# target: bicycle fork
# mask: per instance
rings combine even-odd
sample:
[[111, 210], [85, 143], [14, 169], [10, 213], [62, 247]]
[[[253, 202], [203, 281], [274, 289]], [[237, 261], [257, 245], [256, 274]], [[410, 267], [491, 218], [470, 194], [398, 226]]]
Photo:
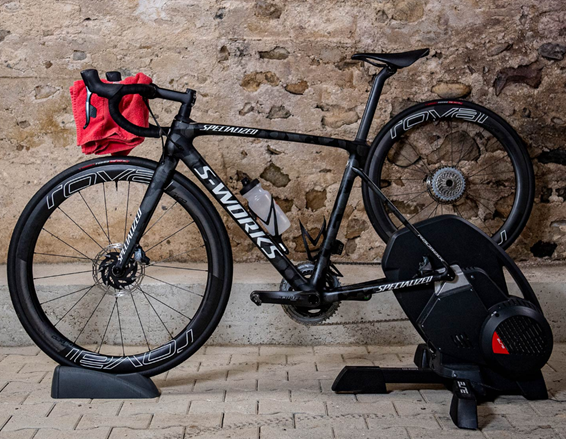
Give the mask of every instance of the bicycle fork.
[[127, 235], [116, 264], [113, 268], [114, 274], [121, 275], [124, 271], [126, 265], [138, 247], [140, 241], [146, 230], [165, 189], [169, 186], [179, 160], [178, 158], [164, 153], [148, 187]]

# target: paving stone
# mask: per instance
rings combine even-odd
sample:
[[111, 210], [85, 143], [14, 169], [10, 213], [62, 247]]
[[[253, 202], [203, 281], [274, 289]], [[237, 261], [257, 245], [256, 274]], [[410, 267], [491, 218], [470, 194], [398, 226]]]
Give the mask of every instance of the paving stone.
[[242, 355], [259, 355], [260, 350], [259, 346], [231, 346], [207, 346], [205, 351], [205, 355], [219, 355], [217, 354], [226, 355], [226, 354], [233, 355], [239, 354]]
[[[40, 436], [34, 434], [39, 431], [35, 429], [21, 429], [23, 430], [13, 431], [8, 432], [6, 431], [0, 431], [0, 439], [29, 439], [33, 437], [35, 438], [39, 437], [42, 439]], [[61, 431], [57, 430], [60, 435]]]
[[365, 346], [339, 346], [333, 345], [331, 346], [315, 346], [314, 349], [315, 354], [325, 354], [323, 355], [334, 354], [342, 355], [345, 354], [359, 354], [363, 355], [369, 353]]
[[[85, 415], [117, 416], [123, 404], [123, 402], [119, 400], [106, 400], [105, 402], [92, 404], [87, 402], [73, 402], [65, 401], [56, 403], [55, 406], [49, 415], [52, 416], [62, 416], [78, 414]], [[62, 401], [60, 400], [53, 400], [56, 401]], [[36, 405], [29, 407], [35, 407]]]
[[184, 435], [185, 427], [174, 427], [155, 429], [142, 430], [127, 428], [113, 428], [111, 433], [109, 439], [150, 439], [182, 439]]
[[552, 416], [560, 414], [566, 412], [566, 402], [549, 399], [550, 400], [530, 401], [528, 402], [531, 407], [540, 415], [545, 416]]
[[246, 427], [248, 428], [226, 429], [206, 429], [200, 430], [187, 428], [185, 439], [192, 438], [192, 437], [200, 439], [259, 439], [259, 427]]
[[214, 427], [220, 427], [223, 415], [220, 412], [215, 414], [189, 414], [185, 415], [173, 414], [163, 414], [159, 413], [154, 416], [151, 422], [150, 429], [159, 429], [178, 426], [182, 426], [189, 427], [193, 429], [200, 429]]
[[73, 430], [81, 418], [81, 415], [77, 414], [74, 415], [60, 416], [38, 417], [26, 415], [13, 415], [3, 428], [2, 431], [12, 431], [27, 428], [44, 428], [62, 430]]
[[326, 409], [324, 403], [316, 401], [302, 402], [288, 402], [269, 400], [261, 400], [259, 403], [259, 415], [268, 414], [300, 414], [326, 415]]
[[287, 381], [283, 380], [279, 381], [271, 380], [260, 378], [258, 381], [258, 390], [262, 391], [283, 390], [299, 390], [316, 392], [320, 392], [320, 385], [318, 380], [295, 380]]
[[147, 402], [143, 401], [125, 401], [119, 413], [120, 416], [129, 416], [139, 414], [155, 414], [159, 413], [174, 414], [187, 414], [191, 401], [185, 397], [185, 398], [168, 402], [164, 401]]
[[254, 365], [257, 369], [257, 364], [260, 363], [268, 364], [285, 365], [286, 363], [286, 355], [274, 355], [264, 356], [256, 355], [236, 354], [232, 356], [230, 362], [230, 366], [237, 365]]
[[416, 403], [422, 403], [426, 402], [418, 390], [395, 390], [385, 394], [357, 394], [356, 397], [359, 402], [376, 402], [389, 401], [393, 402], [400, 401], [408, 401]]
[[351, 402], [344, 402], [340, 403], [336, 402], [331, 402], [327, 404], [328, 410], [328, 414], [331, 416], [353, 414], [392, 415], [396, 414], [394, 406], [391, 402], [377, 402], [373, 403]]
[[352, 402], [352, 403], [357, 401], [356, 396], [352, 394], [337, 394], [333, 392], [328, 393], [318, 392], [299, 390], [291, 390], [291, 401], [296, 402], [314, 401], [331, 402], [341, 403], [348, 402]]
[[552, 416], [528, 415], [510, 414], [512, 415], [506, 415], [506, 419], [514, 426], [548, 426], [560, 429], [566, 428], [566, 418], [564, 414], [560, 415]]
[[267, 426], [278, 427], [293, 428], [293, 415], [266, 415], [268, 414], [260, 415], [248, 415], [236, 413], [225, 413], [223, 421], [223, 428], [230, 429], [256, 426], [255, 427]]
[[[505, 415], [483, 415], [478, 412], [478, 426], [481, 431], [495, 431], [508, 430], [513, 428], [507, 419]], [[454, 423], [449, 415], [448, 409], [445, 413], [436, 415], [437, 422], [439, 422], [443, 429], [447, 430], [460, 431], [460, 430]]]
[[221, 365], [229, 365], [232, 355], [230, 354], [212, 354], [210, 355], [205, 355], [201, 358], [199, 360], [201, 364], [200, 368]]
[[0, 416], [2, 417], [15, 415], [24, 416], [26, 415], [31, 416], [43, 417], [47, 415], [51, 410], [54, 404], [50, 403], [46, 403], [30, 405], [22, 405], [15, 403], [0, 403]]
[[366, 418], [367, 423], [371, 429], [378, 429], [385, 426], [419, 427], [429, 429], [440, 429], [440, 426], [434, 415], [426, 414], [422, 414], [411, 416], [402, 416], [398, 417], [390, 415], [386, 415], [376, 414], [378, 415], [368, 416]]
[[[46, 372], [48, 372], [52, 374], [56, 366], [55, 362], [42, 362], [38, 363], [25, 363], [23, 367], [19, 372], [20, 373]], [[1, 366], [0, 370], [2, 370]]]
[[[82, 439], [131, 437], [154, 438], [217, 438], [250, 439], [322, 438], [443, 438], [476, 437], [521, 439], [558, 437], [566, 431], [566, 391], [566, 381], [561, 373], [549, 366], [543, 371], [555, 398], [544, 401], [528, 401], [521, 396], [502, 396], [491, 402], [481, 403], [478, 408], [480, 432], [458, 430], [449, 417], [449, 406], [453, 394], [441, 387], [405, 386], [389, 386], [394, 390], [382, 395], [335, 394], [331, 389], [334, 380], [345, 364], [402, 364], [402, 360], [410, 365], [414, 348], [349, 346], [294, 347], [290, 346], [244, 347], [210, 347], [201, 350], [189, 360], [173, 370], [153, 378], [163, 391], [161, 397], [148, 400], [55, 400], [50, 397], [53, 362], [44, 355], [22, 355], [16, 350], [0, 359], [0, 377], [8, 381], [0, 385], [0, 426], [5, 424], [0, 437], [64, 439], [77, 436], [76, 427]], [[566, 350], [562, 345], [552, 357], [558, 370], [566, 366]]]
[[291, 392], [288, 390], [257, 391], [255, 392], [239, 392], [235, 390], [227, 390], [225, 400], [227, 402], [248, 400], [259, 401], [266, 399], [281, 401], [291, 401]]
[[141, 414], [126, 416], [104, 416], [87, 414], [82, 417], [77, 427], [78, 430], [85, 429], [90, 429], [98, 427], [125, 427], [139, 429], [143, 429], [148, 428], [152, 418], [152, 414]]
[[254, 400], [248, 400], [246, 401], [235, 401], [218, 403], [220, 402], [202, 401], [193, 401], [190, 406], [189, 414], [207, 414], [230, 413], [253, 414], [255, 415], [257, 411], [258, 402]]
[[33, 345], [33, 346], [10, 347], [2, 346], [0, 348], [0, 355], [9, 355], [32, 356], [37, 356], [41, 351], [37, 346]]
[[302, 429], [304, 428], [308, 429], [312, 428], [333, 427], [333, 428], [343, 426], [347, 423], [349, 429], [356, 429], [367, 430], [368, 428], [363, 416], [362, 415], [339, 416], [335, 417], [310, 415], [298, 414], [295, 417], [296, 429]]
[[245, 391], [257, 391], [257, 382], [255, 379], [251, 380], [246, 380], [230, 381], [204, 380], [197, 380], [194, 387], [194, 392], [212, 392], [220, 390]]
[[53, 429], [43, 428], [37, 431], [37, 435], [33, 439], [76, 439], [79, 437], [82, 439], [106, 439], [110, 435], [111, 429], [110, 427], [100, 427], [87, 430], [81, 430], [79, 433], [75, 430], [64, 431]]
[[441, 439], [464, 438], [482, 438], [484, 437], [480, 431], [460, 430], [452, 430], [448, 431], [438, 430], [433, 430], [422, 428], [409, 427], [407, 429], [409, 433], [411, 439]]
[[12, 415], [0, 415], [0, 429], [3, 426], [10, 420], [11, 416]]
[[260, 430], [260, 438], [287, 439], [333, 439], [334, 437], [331, 427], [324, 427], [304, 429], [304, 430], [299, 429], [275, 427], [266, 426], [262, 426]]
[[311, 346], [265, 346], [263, 345], [259, 347], [261, 355], [280, 354], [286, 355], [290, 357], [294, 356], [314, 354], [314, 348]]
[[485, 436], [491, 439], [555, 439], [560, 437], [559, 432], [547, 426], [521, 426], [516, 428], [502, 429], [495, 431], [490, 431], [482, 430]]
[[317, 371], [315, 363], [309, 363], [289, 364], [284, 366], [272, 364], [264, 363], [260, 363], [258, 366], [258, 372], [262, 374], [279, 373], [282, 369], [288, 372], [290, 376], [293, 375], [302, 376], [303, 378], [306, 376], [311, 377], [310, 373], [313, 374]]
[[352, 430], [348, 425], [334, 426], [334, 432], [336, 439], [355, 439], [359, 438], [376, 439], [409, 439], [408, 433], [404, 427], [383, 427], [378, 430], [373, 429], [371, 430], [366, 430], [358, 429]]

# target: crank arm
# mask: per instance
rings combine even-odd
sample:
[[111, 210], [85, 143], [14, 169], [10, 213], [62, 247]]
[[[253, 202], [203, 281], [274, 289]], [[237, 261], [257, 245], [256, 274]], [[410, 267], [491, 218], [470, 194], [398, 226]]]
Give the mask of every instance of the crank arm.
[[288, 291], [253, 291], [250, 296], [250, 298], [257, 306], [261, 306], [263, 304], [273, 304], [290, 305], [309, 308], [317, 308], [320, 304], [320, 297], [318, 293], [314, 292]]

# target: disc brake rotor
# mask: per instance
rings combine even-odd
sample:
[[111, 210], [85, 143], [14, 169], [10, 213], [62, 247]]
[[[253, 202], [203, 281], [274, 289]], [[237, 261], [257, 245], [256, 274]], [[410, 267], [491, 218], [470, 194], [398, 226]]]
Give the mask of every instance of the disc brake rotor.
[[93, 260], [92, 274], [95, 284], [109, 295], [116, 297], [121, 297], [131, 293], [139, 288], [145, 273], [145, 266], [132, 258], [125, 266], [122, 274], [116, 275], [113, 271], [123, 246], [120, 242], [108, 246], [99, 252]]
[[[313, 308], [300, 307], [292, 305], [282, 305], [284, 311], [291, 319], [301, 324], [309, 326], [320, 324], [330, 318], [337, 310], [339, 308], [340, 302], [334, 302], [330, 304], [324, 304], [319, 308], [311, 309]], [[298, 270], [307, 278], [311, 276], [314, 270], [314, 264], [311, 262], [304, 262], [297, 266]], [[327, 286], [331, 288], [336, 288], [340, 286], [340, 282], [336, 276], [330, 274], [327, 280]], [[280, 287], [281, 292], [294, 290], [286, 280], [282, 280]]]

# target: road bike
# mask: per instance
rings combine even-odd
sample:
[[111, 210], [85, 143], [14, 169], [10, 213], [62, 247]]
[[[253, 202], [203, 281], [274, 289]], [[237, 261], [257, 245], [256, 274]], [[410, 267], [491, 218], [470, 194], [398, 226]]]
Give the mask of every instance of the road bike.
[[[279, 291], [252, 291], [251, 300], [257, 304], [281, 304], [297, 322], [319, 323], [332, 315], [338, 303], [351, 300], [364, 301], [381, 292], [434, 291], [434, 286], [461, 278], [463, 272], [456, 268], [464, 252], [478, 260], [465, 241], [445, 228], [445, 235], [421, 231], [433, 224], [446, 225], [447, 218], [465, 218], [476, 225], [473, 232], [489, 239], [506, 268], [511, 266], [503, 251], [518, 237], [529, 216], [533, 199], [533, 169], [524, 145], [513, 129], [501, 117], [479, 105], [461, 100], [436, 100], [409, 107], [386, 124], [370, 145], [367, 138], [385, 80], [430, 53], [427, 49], [393, 54], [362, 53], [352, 56], [381, 69], [374, 80], [355, 140], [238, 126], [195, 122], [190, 118], [197, 92], [178, 92], [151, 85], [127, 85], [101, 82], [97, 70], [86, 70], [81, 73], [89, 92], [108, 99], [110, 115], [119, 126], [141, 137], [165, 138], [160, 162], [134, 157], [99, 157], [73, 166], [51, 179], [29, 202], [16, 225], [9, 248], [8, 265], [9, 288], [16, 313], [33, 341], [56, 362], [114, 373], [138, 372], [149, 377], [166, 371], [193, 355], [214, 332], [227, 305], [232, 283], [232, 256], [229, 236], [215, 206], [197, 184], [175, 170], [180, 160], [192, 171], [197, 181], [239, 226], [284, 279]], [[192, 144], [199, 136], [228, 136], [291, 142], [337, 148], [349, 155], [334, 205], [318, 240], [304, 233], [306, 247], [319, 243], [319, 248], [309, 250], [309, 261], [293, 264], [281, 236], [268, 234], [259, 219], [242, 204]], [[363, 202], [372, 225], [388, 246], [386, 253], [393, 257], [392, 241], [405, 242], [404, 253], [412, 265], [406, 269], [393, 269], [384, 256], [385, 278], [342, 287], [332, 256], [343, 253], [344, 244], [336, 239], [356, 177], [362, 180]], [[122, 97], [131, 94], [177, 102], [181, 105], [170, 127], [133, 125], [119, 113]], [[524, 296], [538, 305], [533, 292]], [[407, 242], [406, 232], [416, 240]]]

